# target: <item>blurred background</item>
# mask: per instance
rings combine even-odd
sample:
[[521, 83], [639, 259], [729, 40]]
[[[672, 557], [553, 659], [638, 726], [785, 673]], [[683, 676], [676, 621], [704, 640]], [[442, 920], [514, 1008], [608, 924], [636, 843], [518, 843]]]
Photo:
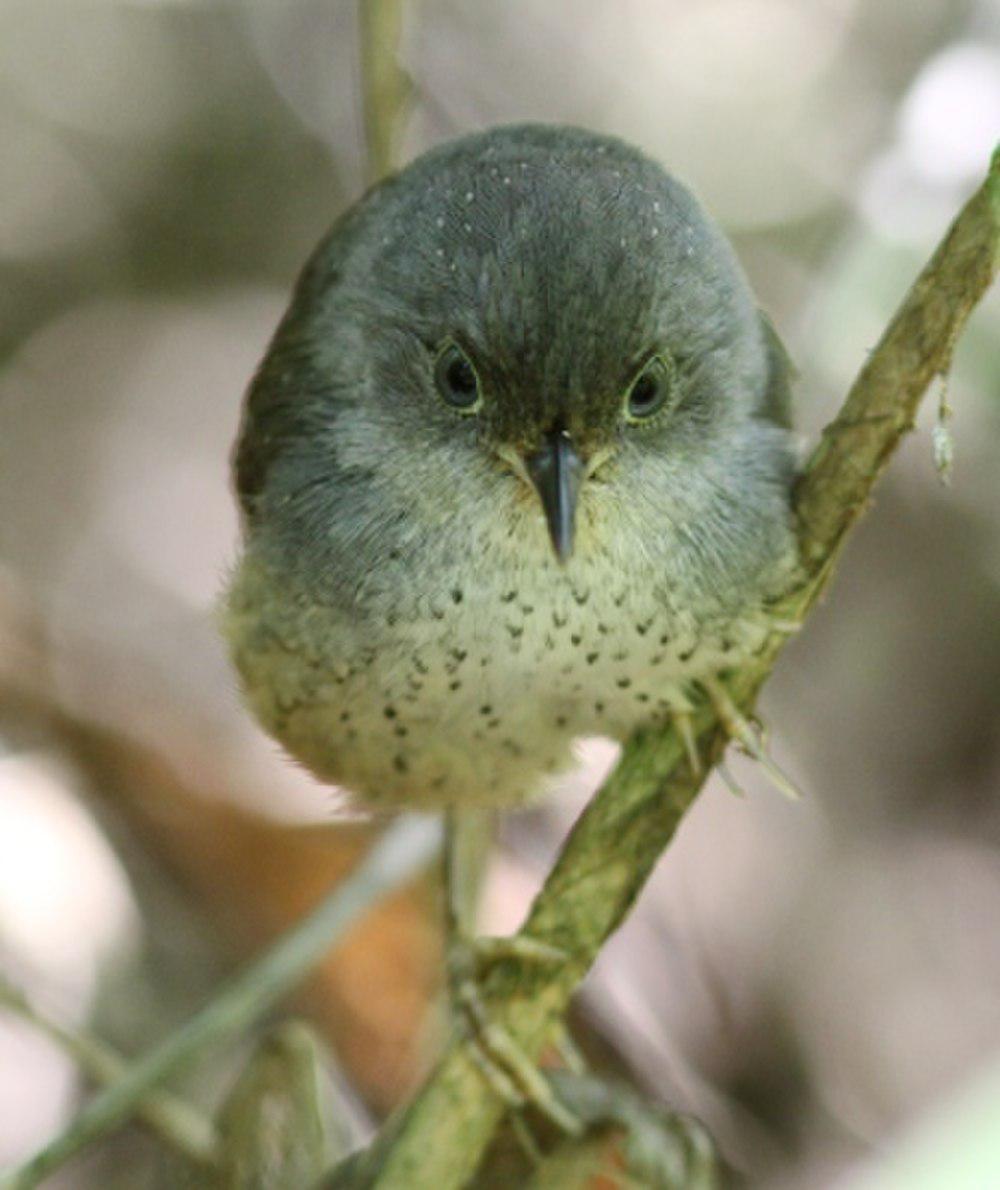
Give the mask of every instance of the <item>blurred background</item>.
[[[380, 825], [353, 818], [267, 742], [242, 710], [213, 623], [213, 603], [235, 551], [236, 520], [226, 470], [242, 393], [310, 247], [365, 184], [356, 5], [350, 0], [0, 2], [0, 973], [58, 1021], [92, 1029], [133, 1055], [186, 1019], [227, 973], [289, 924], [356, 860]], [[749, 796], [737, 800], [713, 777], [627, 925], [608, 947], [581, 996], [577, 1026], [601, 1068], [623, 1072], [655, 1099], [703, 1118], [746, 1184], [780, 1190], [848, 1186], [862, 1163], [895, 1147], [1000, 1051], [1000, 302], [995, 292], [976, 314], [957, 352], [948, 396], [955, 409], [954, 483], [943, 487], [932, 462], [933, 398], [841, 565], [831, 596], [783, 659], [763, 699], [777, 755], [808, 793], [789, 805], [738, 758], [731, 768]], [[993, 0], [639, 0], [485, 4], [412, 0], [399, 52], [416, 88], [399, 155], [495, 122], [530, 119], [576, 122], [635, 140], [690, 184], [728, 232], [799, 368], [798, 409], [805, 444], [831, 414], [906, 287], [984, 170], [1000, 128], [1000, 6]], [[426, 1021], [440, 977], [435, 894], [429, 879], [366, 918], [287, 1010], [305, 1014], [328, 1038], [361, 1133], [412, 1088], [436, 1044]], [[87, 1091], [71, 1061], [31, 1026], [0, 1010], [0, 1166], [28, 1155], [68, 1119]], [[483, 909], [485, 929], [515, 928], [559, 840], [612, 756], [607, 743], [582, 746], [580, 772], [550, 801], [507, 818]], [[158, 1149], [137, 1127], [118, 1133], [51, 1180], [64, 1187], [145, 1186]], [[246, 1054], [227, 1052], [195, 1070], [182, 1089], [193, 1101], [212, 1104]]]

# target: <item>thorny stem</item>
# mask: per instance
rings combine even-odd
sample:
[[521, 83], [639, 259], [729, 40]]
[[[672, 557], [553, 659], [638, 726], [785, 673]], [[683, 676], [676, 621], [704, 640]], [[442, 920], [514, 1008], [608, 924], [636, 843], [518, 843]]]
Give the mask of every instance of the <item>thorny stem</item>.
[[[837, 418], [827, 427], [798, 484], [794, 498], [805, 578], [774, 610], [781, 627], [773, 633], [761, 658], [729, 676], [728, 687], [736, 705], [748, 715], [788, 636], [788, 623], [801, 623], [828, 582], [845, 538], [866, 507], [872, 488], [904, 434], [912, 427], [920, 400], [934, 377], [947, 373], [955, 343], [965, 321], [994, 278], [1000, 258], [1000, 148], [982, 185], [966, 204], [905, 299], [855, 381]], [[640, 732], [628, 742], [617, 766], [575, 824], [520, 933], [560, 949], [569, 957], [563, 965], [533, 968], [513, 960], [499, 964], [484, 983], [483, 994], [494, 1020], [527, 1055], [536, 1057], [557, 1030], [573, 993], [606, 941], [623, 920], [705, 779], [688, 764], [684, 742], [673, 729]], [[362, 1160], [353, 1162], [349, 1183], [333, 1175], [330, 1184], [391, 1190], [451, 1190], [468, 1184], [505, 1110], [502, 1102], [478, 1070], [465, 1042], [455, 1039], [407, 1110], [387, 1127]], [[702, 705], [694, 714], [692, 727], [699, 751], [710, 767], [719, 760], [727, 742], [724, 729], [710, 707]]]

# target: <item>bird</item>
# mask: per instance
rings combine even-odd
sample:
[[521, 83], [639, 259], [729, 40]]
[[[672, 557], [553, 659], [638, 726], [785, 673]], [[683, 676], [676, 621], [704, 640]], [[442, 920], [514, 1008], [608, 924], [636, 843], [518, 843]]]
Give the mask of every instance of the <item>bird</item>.
[[[719, 678], [764, 647], [772, 627], [769, 607], [789, 586], [798, 568], [790, 497], [795, 473], [788, 356], [758, 305], [730, 244], [688, 189], [648, 155], [617, 137], [568, 126], [524, 124], [486, 129], [436, 147], [378, 184], [340, 216], [308, 261], [247, 393], [233, 459], [243, 543], [224, 596], [222, 625], [246, 700], [263, 727], [312, 773], [370, 808], [446, 809], [452, 819], [530, 802], [573, 763], [573, 741], [591, 735], [623, 741], [638, 729], [673, 720], [683, 731], [699, 698], [726, 699]], [[727, 711], [745, 742], [754, 738], [729, 703]]]
[[797, 564], [790, 499], [795, 469], [788, 359], [725, 238], [689, 191], [654, 160], [620, 139], [571, 127], [530, 124], [489, 129], [436, 147], [373, 188], [338, 220], [303, 269], [286, 312], [249, 387], [233, 460], [244, 540], [224, 599], [223, 626], [247, 702], [265, 729], [311, 772], [372, 807], [512, 806], [531, 800], [573, 762], [573, 742], [586, 735], [623, 740], [638, 728], [689, 713], [693, 693], [761, 648], [769, 632], [768, 604], [788, 588]]

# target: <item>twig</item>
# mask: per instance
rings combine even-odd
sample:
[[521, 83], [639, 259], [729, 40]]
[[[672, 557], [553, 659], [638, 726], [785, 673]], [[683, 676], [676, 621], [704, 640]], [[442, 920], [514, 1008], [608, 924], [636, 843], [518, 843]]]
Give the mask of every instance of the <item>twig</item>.
[[[18, 1016], [54, 1041], [75, 1061], [85, 1075], [99, 1086], [112, 1086], [123, 1078], [128, 1068], [127, 1062], [113, 1047], [85, 1031], [64, 1026], [40, 1012], [24, 994], [0, 979], [0, 1008]], [[136, 1102], [135, 1114], [142, 1119], [170, 1145], [198, 1164], [213, 1164], [218, 1154], [218, 1137], [212, 1122], [195, 1108], [176, 1096], [158, 1089], [150, 1089]]]
[[132, 1066], [122, 1078], [94, 1099], [58, 1137], [20, 1168], [0, 1176], [0, 1190], [27, 1190], [96, 1138], [131, 1118], [148, 1091], [215, 1046], [239, 1033], [258, 1020], [297, 983], [376, 901], [403, 885], [427, 867], [441, 846], [440, 824], [418, 816], [403, 816], [387, 829], [362, 863], [297, 927], [283, 936], [269, 952], [230, 982], [201, 1012]]
[[[0, 1189], [31, 1187], [83, 1147], [136, 1112], [147, 1091], [207, 1048], [235, 1034], [265, 1013], [272, 1004], [295, 985], [304, 973], [372, 902], [418, 872], [440, 846], [439, 831], [421, 819], [402, 819], [389, 829], [363, 865], [296, 929], [282, 938], [272, 951], [225, 989], [211, 1004], [131, 1069], [78, 1116], [71, 1126], [19, 1170], [0, 1175]], [[397, 56], [403, 20], [403, 0], [358, 0], [358, 15], [368, 179], [373, 184], [393, 169], [397, 139], [413, 87]]]
[[403, 22], [404, 0], [358, 0], [358, 18], [362, 74], [363, 110], [369, 183], [374, 184], [394, 168], [397, 141], [412, 92], [412, 86], [409, 77], [399, 64], [398, 49]]
[[[729, 689], [736, 703], [748, 714], [787, 639], [787, 622], [800, 623], [827, 582], [845, 537], [866, 506], [872, 487], [904, 433], [912, 426], [918, 403], [933, 377], [946, 371], [959, 330], [995, 275], [1000, 254], [1000, 149], [982, 186], [969, 200], [901, 306], [855, 382], [837, 419], [827, 428], [798, 485], [795, 501], [806, 580], [774, 610], [784, 629], [773, 632], [763, 656], [729, 677]], [[496, 1022], [528, 1056], [537, 1056], [556, 1029], [574, 991], [606, 940], [622, 921], [703, 782], [687, 762], [685, 745], [674, 730], [639, 733], [627, 745], [618, 765], [576, 823], [521, 932], [528, 937], [558, 948], [569, 957], [564, 965], [529, 968], [513, 960], [497, 965], [482, 989]], [[352, 1161], [350, 1181], [336, 1184], [392, 1190], [451, 1190], [468, 1184], [505, 1108], [478, 1070], [465, 1043], [455, 1039], [409, 1108], [362, 1158]], [[699, 751], [710, 766], [719, 759], [727, 741], [722, 725], [709, 707], [702, 706], [692, 723]]]
[[836, 419], [826, 428], [800, 482], [796, 504], [801, 526], [801, 556], [813, 575], [820, 573], [833, 559], [844, 536], [863, 512], [871, 490], [903, 434], [912, 428], [920, 401], [934, 377], [947, 375], [957, 337], [970, 313], [990, 285], [1000, 261], [1000, 147], [994, 153], [987, 178], [960, 213], [904, 301], [856, 379]]

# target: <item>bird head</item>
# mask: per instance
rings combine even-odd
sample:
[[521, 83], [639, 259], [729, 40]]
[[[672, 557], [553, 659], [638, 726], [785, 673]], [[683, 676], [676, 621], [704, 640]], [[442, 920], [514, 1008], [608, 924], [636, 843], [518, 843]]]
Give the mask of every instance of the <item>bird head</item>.
[[774, 415], [778, 379], [768, 336], [731, 248], [688, 191], [652, 160], [616, 139], [568, 128], [520, 126], [477, 134], [431, 152], [375, 189], [343, 218], [313, 257], [251, 390], [237, 462], [237, 482], [247, 516], [298, 517], [319, 542], [350, 506], [350, 527], [337, 530], [363, 548], [380, 535], [400, 548], [434, 524], [468, 549], [486, 518], [564, 565], [580, 550], [605, 548], [616, 524], [655, 534], [656, 522], [696, 515], [699, 490], [725, 488], [727, 455], [751, 425]]

